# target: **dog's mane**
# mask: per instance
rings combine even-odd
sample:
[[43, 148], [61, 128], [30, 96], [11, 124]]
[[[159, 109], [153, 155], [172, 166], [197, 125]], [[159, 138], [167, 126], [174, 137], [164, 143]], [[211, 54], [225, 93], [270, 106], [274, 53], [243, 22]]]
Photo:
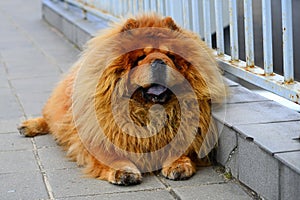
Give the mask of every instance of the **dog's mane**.
[[[152, 137], [145, 139], [130, 137], [122, 131], [122, 128], [115, 121], [111, 103], [115, 92], [123, 93], [127, 90], [126, 85], [119, 82], [121, 78], [130, 68], [128, 61], [130, 54], [120, 55], [121, 49], [120, 44], [120, 40], [116, 40], [117, 35], [140, 28], [154, 27], [161, 28], [165, 28], [177, 33], [178, 37], [177, 43], [179, 54], [190, 62], [188, 68], [183, 74], [193, 88], [199, 104], [198, 113], [200, 121], [195, 122], [188, 120], [182, 123], [187, 133], [182, 133], [182, 142], [190, 139], [185, 137], [194, 137], [200, 130], [189, 130], [190, 125], [200, 127], [202, 136], [197, 137], [189, 149], [199, 150], [204, 139], [205, 134], [212, 133], [214, 140], [216, 139], [216, 132], [213, 128], [210, 110], [211, 103], [219, 103], [223, 101], [226, 91], [218, 68], [214, 58], [212, 52], [197, 35], [189, 31], [182, 29], [174, 23], [171, 18], [164, 18], [160, 16], [152, 14], [145, 14], [113, 25], [108, 29], [102, 31], [89, 42], [87, 44], [86, 48], [72, 70], [76, 72], [77, 76], [73, 86], [72, 105], [70, 112], [73, 113], [74, 121], [83, 143], [94, 149], [100, 148], [105, 151], [114, 152], [124, 157], [124, 150], [137, 153], [142, 152], [146, 149], [155, 151], [165, 145], [158, 142], [161, 141], [169, 142], [174, 136], [176, 127], [171, 124], [167, 124], [156, 137]], [[140, 114], [142, 112], [146, 113], [149, 111], [137, 106], [136, 112]], [[175, 111], [169, 113], [174, 120], [179, 113]], [[120, 149], [111, 146], [107, 141], [115, 142]], [[196, 114], [192, 111], [194, 105], [185, 113]], [[125, 113], [124, 107], [120, 106], [120, 113]], [[188, 38], [188, 40], [180, 40], [180, 37]], [[116, 92], [115, 90], [118, 83], [120, 87]], [[162, 157], [159, 159], [166, 159], [166, 157]], [[132, 133], [133, 136], [139, 133]], [[101, 131], [106, 134], [100, 134]]]

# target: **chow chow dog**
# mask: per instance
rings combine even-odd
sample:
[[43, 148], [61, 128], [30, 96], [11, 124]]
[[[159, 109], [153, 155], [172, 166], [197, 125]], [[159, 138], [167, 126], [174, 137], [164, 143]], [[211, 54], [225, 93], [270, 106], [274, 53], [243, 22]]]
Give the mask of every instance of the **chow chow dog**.
[[141, 182], [143, 174], [149, 172], [161, 172], [162, 176], [174, 180], [180, 180], [187, 179], [195, 173], [198, 161], [205, 158], [217, 142], [217, 133], [214, 127], [211, 113], [212, 105], [222, 102], [226, 90], [212, 52], [197, 35], [178, 26], [171, 17], [164, 17], [154, 14], [143, 14], [115, 24], [101, 32], [87, 43], [84, 51], [79, 59], [56, 87], [44, 107], [42, 113], [42, 117], [34, 118], [23, 122], [18, 128], [20, 133], [29, 137], [49, 133], [53, 135], [55, 139], [67, 152], [67, 156], [83, 167], [84, 171], [88, 176], [104, 180], [117, 185], [133, 185]]

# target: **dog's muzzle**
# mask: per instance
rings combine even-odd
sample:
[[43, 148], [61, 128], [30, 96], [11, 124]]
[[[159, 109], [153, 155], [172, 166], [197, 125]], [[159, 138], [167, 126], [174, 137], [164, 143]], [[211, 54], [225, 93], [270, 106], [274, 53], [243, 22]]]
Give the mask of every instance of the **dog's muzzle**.
[[143, 97], [148, 101], [150, 101], [154, 103], [164, 103], [168, 100], [171, 93], [169, 89], [165, 87], [166, 83], [166, 74], [167, 67], [166, 63], [163, 60], [159, 59], [155, 59], [151, 64], [151, 71], [153, 79], [152, 80], [153, 84], [146, 88], [143, 88]]

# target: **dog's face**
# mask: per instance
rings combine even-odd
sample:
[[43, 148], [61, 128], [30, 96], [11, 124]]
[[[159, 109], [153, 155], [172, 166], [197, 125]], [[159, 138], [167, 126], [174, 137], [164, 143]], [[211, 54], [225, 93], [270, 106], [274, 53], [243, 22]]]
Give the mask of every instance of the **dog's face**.
[[175, 59], [175, 56], [162, 51], [158, 49], [152, 49], [149, 47], [143, 50], [143, 52], [139, 52], [143, 55], [138, 57], [137, 60], [131, 68], [129, 75], [129, 90], [136, 89], [132, 96], [135, 97], [140, 97], [136, 99], [148, 103], [156, 103], [163, 104], [168, 102], [172, 96], [172, 91], [176, 87], [183, 83], [184, 79], [182, 75], [179, 70], [183, 66], [179, 66]]
[[190, 72], [195, 75], [194, 71], [196, 72], [189, 60], [192, 57], [190, 51], [193, 51], [193, 40], [183, 33], [176, 25], [171, 18], [165, 18], [155, 24], [153, 24], [149, 28], [149, 24], [145, 24], [141, 21], [128, 20], [121, 31], [117, 38], [120, 42], [117, 44], [121, 46], [118, 51], [123, 53], [119, 53], [120, 55], [113, 63], [113, 67], [119, 69], [115, 71], [119, 79], [127, 79], [123, 82], [126, 93], [125, 95], [129, 96], [133, 99], [144, 104], [166, 104], [175, 96], [173, 92], [174, 90], [184, 92], [183, 84], [189, 75]]

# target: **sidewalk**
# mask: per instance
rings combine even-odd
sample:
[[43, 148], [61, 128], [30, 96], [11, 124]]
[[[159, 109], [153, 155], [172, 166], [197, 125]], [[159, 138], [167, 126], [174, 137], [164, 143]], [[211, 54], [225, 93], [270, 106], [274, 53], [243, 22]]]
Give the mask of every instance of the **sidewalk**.
[[6, 200], [13, 199], [113, 199], [224, 199], [238, 200], [245, 199], [252, 199], [248, 191], [232, 180], [226, 180], [218, 167], [209, 167], [198, 170], [197, 174], [189, 180], [176, 182], [165, 179], [159, 176], [145, 176], [141, 185], [126, 187], [115, 186], [103, 181], [82, 177], [80, 170], [73, 162], [69, 162], [65, 157], [65, 153], [54, 141], [50, 135], [41, 136], [33, 138], [25, 138], [19, 135], [16, 128], [20, 121], [30, 117], [39, 116], [42, 108], [52, 89], [61, 76], [77, 58], [80, 52], [59, 33], [41, 19], [41, 2], [37, 0], [24, 1], [18, 0], [0, 1], [0, 138], [0, 199]]

